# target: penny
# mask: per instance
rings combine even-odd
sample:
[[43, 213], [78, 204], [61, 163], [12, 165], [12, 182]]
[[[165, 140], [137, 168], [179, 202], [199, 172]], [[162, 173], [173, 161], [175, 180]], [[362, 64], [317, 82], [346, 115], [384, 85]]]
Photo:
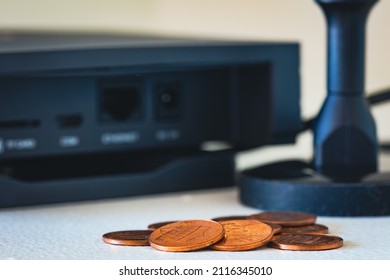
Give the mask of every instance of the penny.
[[215, 218], [211, 219], [214, 221], [221, 222], [219, 221], [235, 220], [243, 220], [247, 219], [248, 216], [224, 216]]
[[[274, 234], [279, 234], [282, 230], [282, 226], [278, 224], [265, 223], [268, 224], [273, 230], [273, 234], [276, 235]], [[247, 219], [250, 219], [252, 218], [249, 218], [247, 215]], [[257, 219], [252, 219], [255, 220]]]
[[274, 236], [268, 244], [269, 247], [285, 250], [302, 251], [314, 251], [335, 249], [341, 247], [343, 244], [343, 239], [337, 236], [320, 234], [281, 234], [283, 235]]
[[305, 212], [291, 211], [269, 211], [249, 216], [248, 219], [255, 219], [265, 223], [272, 224], [278, 224], [282, 226], [302, 226], [307, 225], [314, 224], [316, 220], [316, 216]]
[[168, 224], [157, 229], [149, 236], [149, 243], [153, 248], [164, 251], [179, 252], [192, 251], [207, 247], [217, 242], [224, 237], [224, 228], [220, 223], [209, 220], [186, 220]]
[[328, 227], [325, 226], [320, 224], [314, 224], [312, 225], [303, 226], [295, 227], [284, 227], [280, 230], [282, 234], [289, 233], [293, 234], [304, 233], [325, 234], [327, 234], [329, 230]]
[[278, 233], [282, 232], [282, 226], [277, 224], [268, 224], [273, 230], [273, 234], [275, 235], [276, 234], [280, 234]]
[[129, 231], [124, 231], [110, 232], [103, 235], [102, 238], [105, 243], [116, 245], [133, 246], [148, 246], [149, 244], [148, 238], [153, 231], [149, 230], [127, 230]]
[[254, 220], [227, 220], [220, 222], [223, 226], [225, 230], [225, 237], [210, 247], [211, 249], [223, 251], [241, 251], [254, 249], [262, 246], [268, 243], [271, 239], [273, 235], [273, 229], [268, 225], [258, 221]]
[[155, 230], [165, 225], [176, 222], [178, 221], [167, 221], [165, 222], [160, 222], [148, 225], [148, 229], [151, 230]]

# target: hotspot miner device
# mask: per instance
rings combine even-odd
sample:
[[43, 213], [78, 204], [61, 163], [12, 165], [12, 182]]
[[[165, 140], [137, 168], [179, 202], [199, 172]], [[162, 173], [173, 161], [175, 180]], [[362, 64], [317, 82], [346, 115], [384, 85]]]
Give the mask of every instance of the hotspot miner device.
[[169, 38], [149, 36], [1, 32], [0, 37], [0, 207], [113, 197], [234, 185], [235, 181], [234, 154], [239, 151], [277, 143], [292, 143], [301, 127], [299, 100], [299, 47], [297, 43], [240, 42]]

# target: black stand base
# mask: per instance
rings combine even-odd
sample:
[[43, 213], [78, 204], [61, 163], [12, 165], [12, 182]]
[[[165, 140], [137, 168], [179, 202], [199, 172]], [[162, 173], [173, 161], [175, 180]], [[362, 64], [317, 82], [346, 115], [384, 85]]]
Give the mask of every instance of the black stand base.
[[358, 182], [336, 182], [329, 178], [317, 173], [312, 169], [311, 165], [300, 161], [286, 161], [263, 166], [245, 171], [241, 175], [239, 184], [241, 201], [245, 204], [264, 210], [291, 210], [304, 211], [319, 215], [330, 216], [373, 216], [390, 215], [390, 172], [384, 173], [376, 173], [365, 177]]

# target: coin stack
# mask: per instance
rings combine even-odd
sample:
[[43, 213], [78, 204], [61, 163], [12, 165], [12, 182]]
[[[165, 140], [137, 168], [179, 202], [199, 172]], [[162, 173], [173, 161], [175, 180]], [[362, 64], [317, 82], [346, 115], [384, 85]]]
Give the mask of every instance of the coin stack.
[[238, 216], [220, 217], [209, 220], [194, 220], [174, 221], [155, 223], [148, 226], [148, 230], [131, 230], [106, 233], [102, 237], [104, 242], [115, 245], [136, 246], [150, 246], [160, 251], [179, 252], [193, 251], [205, 248], [222, 251], [242, 251], [255, 249], [266, 245], [270, 247], [283, 250], [304, 251], [313, 251], [335, 249], [343, 246], [343, 238], [328, 234], [328, 227], [316, 223], [316, 216], [309, 213], [293, 211], [268, 211], [248, 216]]

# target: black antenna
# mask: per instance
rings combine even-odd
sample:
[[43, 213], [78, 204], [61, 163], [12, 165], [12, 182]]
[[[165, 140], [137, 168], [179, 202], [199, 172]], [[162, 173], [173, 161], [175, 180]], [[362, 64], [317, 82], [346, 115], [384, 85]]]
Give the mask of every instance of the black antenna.
[[378, 145], [375, 124], [367, 102], [364, 96], [365, 78], [365, 38], [366, 20], [371, 9], [378, 0], [316, 0], [322, 8], [326, 16], [328, 28], [328, 91], [326, 99], [314, 127], [314, 134], [315, 138], [314, 147], [315, 154], [314, 158], [315, 168], [320, 172], [339, 180], [350, 181], [355, 181], [366, 175], [377, 171], [377, 165]]
[[267, 210], [298, 210], [320, 215], [343, 216], [359, 216], [390, 215], [390, 173], [378, 173], [378, 144], [375, 125], [368, 103], [364, 96], [365, 56], [365, 31], [367, 18], [371, 9], [378, 0], [316, 0], [325, 13], [328, 27], [328, 93], [322, 109], [314, 122], [314, 157], [311, 163], [294, 160], [275, 163], [244, 171], [239, 184], [241, 189], [241, 200], [248, 205]]

